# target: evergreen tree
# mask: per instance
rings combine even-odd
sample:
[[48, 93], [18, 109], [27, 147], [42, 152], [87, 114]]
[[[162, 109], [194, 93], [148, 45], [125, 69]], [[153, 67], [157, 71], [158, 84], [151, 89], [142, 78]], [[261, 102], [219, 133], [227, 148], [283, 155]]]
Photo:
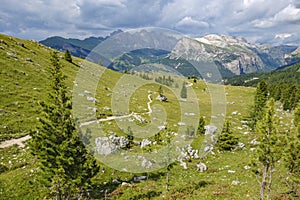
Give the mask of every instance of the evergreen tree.
[[163, 95], [164, 92], [163, 91], [162, 85], [159, 85], [158, 91], [159, 95]]
[[199, 121], [197, 132], [197, 134], [204, 134], [205, 132], [205, 127], [204, 129], [205, 125], [205, 121], [203, 117], [204, 116], [200, 116]]
[[[276, 162], [279, 160], [282, 154], [282, 149], [283, 144], [279, 134], [277, 133], [277, 129], [276, 127], [278, 122], [275, 114], [274, 103], [274, 99], [271, 99], [268, 103], [263, 116], [261, 120], [257, 122], [256, 131], [259, 135], [258, 142], [259, 140], [259, 145], [257, 149], [258, 160], [262, 165], [262, 176], [260, 192], [260, 199], [264, 199], [266, 194], [268, 200], [271, 189], [272, 180]], [[267, 186], [267, 191], [265, 195], [265, 190], [265, 189]]]
[[187, 90], [185, 82], [184, 82], [181, 89], [180, 96], [182, 98], [187, 98]]
[[67, 48], [64, 55], [65, 60], [71, 63], [72, 63], [72, 58], [71, 54]]
[[300, 195], [299, 187], [300, 183], [300, 104], [298, 104], [295, 110], [295, 120], [294, 118], [295, 125], [294, 134], [289, 135], [288, 138], [288, 143], [285, 155], [285, 164], [287, 168], [288, 172], [288, 178], [286, 179], [288, 183], [288, 185], [291, 191], [290, 192], [291, 198], [295, 198], [295, 197]]
[[263, 109], [265, 108], [267, 100], [268, 100], [268, 87], [265, 81], [264, 82], [263, 80], [259, 82], [257, 87], [256, 92], [254, 103], [254, 109], [252, 115], [253, 120], [254, 122], [254, 126], [255, 126], [257, 121], [261, 119], [262, 119], [263, 115]]
[[238, 143], [238, 138], [234, 136], [231, 130], [230, 129], [230, 123], [229, 121], [225, 121], [220, 137], [219, 136], [217, 145], [220, 150], [229, 151], [233, 150], [237, 145]]
[[32, 132], [32, 141], [30, 145], [32, 153], [37, 157], [41, 165], [41, 181], [49, 190], [49, 195], [56, 199], [76, 199], [80, 198], [86, 194], [85, 192], [91, 182], [91, 178], [97, 173], [99, 169], [93, 156], [88, 153], [83, 143], [78, 136], [74, 121], [71, 114], [72, 105], [64, 81], [64, 77], [61, 71], [62, 66], [61, 65], [58, 58], [57, 52], [53, 52], [51, 55], [52, 68], [51, 66], [51, 88], [49, 95], [48, 102], [42, 102], [41, 105], [43, 109], [43, 115], [40, 119], [40, 125], [37, 131]]

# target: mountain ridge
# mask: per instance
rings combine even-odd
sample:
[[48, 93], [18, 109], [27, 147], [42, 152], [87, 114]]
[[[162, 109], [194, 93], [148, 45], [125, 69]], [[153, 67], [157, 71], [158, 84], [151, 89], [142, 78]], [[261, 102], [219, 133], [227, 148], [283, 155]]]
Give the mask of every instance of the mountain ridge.
[[[287, 45], [274, 46], [266, 44], [253, 44], [249, 42], [244, 38], [225, 35], [209, 34], [202, 37], [194, 38], [188, 38], [184, 37], [178, 40], [178, 38], [168, 38], [159, 32], [143, 30], [132, 33], [126, 32], [119, 30], [106, 37], [90, 37], [82, 40], [74, 39], [65, 39], [61, 37], [52, 37], [40, 42], [43, 44], [62, 51], [69, 49], [72, 55], [85, 58], [91, 53], [95, 54], [93, 61], [96, 63], [103, 58], [95, 52], [93, 50], [96, 46], [108, 40], [114, 40], [121, 41], [128, 46], [128, 42], [130, 42], [129, 46], [136, 42], [136, 51], [144, 44], [153, 44], [151, 48], [155, 49], [157, 42], [164, 42], [159, 35], [163, 38], [167, 38], [170, 44], [176, 44], [173, 49], [170, 50], [169, 58], [175, 60], [179, 58], [189, 60], [187, 61], [208, 62], [217, 62], [219, 66], [230, 71], [234, 74], [244, 74], [256, 72], [270, 71], [289, 64], [297, 62], [300, 58], [295, 55], [299, 47]], [[115, 57], [119, 66], [117, 67], [112, 65], [113, 60], [104, 63], [105, 66], [116, 71], [130, 70], [135, 63], [128, 63], [129, 60], [120, 60], [120, 56]], [[183, 69], [183, 75], [191, 75], [190, 68]], [[126, 48], [120, 52], [129, 53], [134, 55], [131, 48]], [[154, 60], [150, 59], [155, 55], [149, 55], [145, 57], [139, 59]], [[127, 63], [121, 67], [120, 63]], [[116, 48], [117, 44], [113, 47]]]

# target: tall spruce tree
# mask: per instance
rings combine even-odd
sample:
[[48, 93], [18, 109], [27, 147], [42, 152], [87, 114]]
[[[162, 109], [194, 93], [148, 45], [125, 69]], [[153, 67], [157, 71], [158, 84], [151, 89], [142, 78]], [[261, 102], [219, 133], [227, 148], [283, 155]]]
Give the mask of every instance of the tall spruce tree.
[[74, 121], [71, 113], [72, 105], [67, 90], [61, 70], [62, 66], [59, 61], [57, 52], [53, 52], [51, 55], [51, 61], [52, 65], [51, 69], [51, 76], [49, 96], [47, 102], [42, 102], [43, 115], [40, 119], [40, 125], [37, 131], [32, 132], [32, 137], [31, 148], [32, 152], [38, 159], [40, 163], [41, 175], [41, 182], [48, 188], [49, 196], [56, 199], [78, 199], [83, 197], [91, 182], [91, 178], [97, 173], [99, 169], [93, 156], [88, 153], [83, 143], [78, 136]]
[[237, 146], [238, 142], [238, 138], [234, 136], [230, 128], [231, 123], [227, 120], [226, 120], [223, 127], [220, 137], [219, 136], [217, 145], [220, 150], [227, 151], [231, 151]]
[[266, 82], [262, 80], [262, 81], [259, 82], [257, 87], [256, 92], [254, 103], [254, 109], [252, 114], [252, 118], [254, 123], [253, 125], [256, 126], [256, 123], [257, 121], [262, 119], [263, 117], [263, 111], [266, 105], [266, 103], [268, 99], [268, 86]]
[[67, 48], [64, 55], [65, 60], [71, 63], [72, 63], [72, 58], [71, 54]]
[[183, 98], [187, 98], [187, 89], [185, 81], [182, 85], [181, 92], [180, 93], [180, 97]]
[[[283, 140], [279, 135], [277, 130], [278, 122], [277, 118], [275, 114], [274, 103], [274, 99], [270, 99], [267, 103], [267, 106], [263, 113], [263, 118], [257, 122], [256, 131], [259, 135], [258, 139], [259, 143], [257, 150], [257, 154], [258, 162], [262, 164], [262, 170], [261, 168], [262, 176], [260, 191], [260, 199], [269, 199], [274, 171], [276, 162], [280, 159], [283, 152]], [[267, 193], [265, 190], [267, 186]]]
[[288, 143], [285, 154], [285, 164], [287, 168], [287, 179], [288, 185], [290, 189], [290, 194], [292, 199], [300, 196], [300, 191], [299, 187], [300, 183], [300, 103], [298, 103], [296, 108], [294, 112], [295, 115], [294, 122], [295, 125], [294, 132], [288, 136]]
[[205, 132], [205, 121], [203, 116], [200, 116], [199, 121], [197, 132], [197, 134], [204, 134]]

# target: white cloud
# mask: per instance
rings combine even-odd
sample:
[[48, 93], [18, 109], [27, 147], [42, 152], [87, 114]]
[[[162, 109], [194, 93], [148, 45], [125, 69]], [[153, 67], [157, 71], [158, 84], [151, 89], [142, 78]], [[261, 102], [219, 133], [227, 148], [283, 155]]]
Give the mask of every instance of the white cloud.
[[196, 29], [194, 28], [198, 29], [205, 28], [209, 27], [209, 24], [206, 22], [196, 20], [189, 16], [187, 16], [185, 17], [178, 22], [176, 23], [175, 27], [179, 29], [185, 29], [187, 28]]
[[60, 0], [2, 0], [0, 11], [0, 32], [13, 35], [19, 37], [39, 40], [52, 35], [58, 35], [72, 37], [83, 37], [89, 35], [99, 36], [111, 32], [116, 29], [138, 28], [142, 27], [155, 26], [172, 29], [192, 35], [199, 36], [210, 33], [225, 34], [231, 34], [244, 37], [251, 39], [258, 38], [268, 41], [272, 41], [276, 35], [285, 33], [294, 35], [288, 39], [293, 40], [299, 32], [300, 26], [300, 4], [299, 0], [276, 0], [276, 2], [269, 0], [233, 0], [229, 1], [219, 0], [154, 0], [150, 1], [134, 0], [76, 0], [72, 1]]
[[289, 5], [273, 16], [269, 18], [261, 20], [257, 19], [258, 20], [253, 21], [254, 26], [260, 28], [267, 28], [277, 26], [283, 24], [294, 23], [298, 23], [299, 26], [300, 22], [300, 9], [291, 4], [289, 4]]
[[275, 35], [275, 39], [278, 39], [276, 38], [280, 39], [284, 39], [288, 38], [292, 36], [292, 34], [287, 33], [283, 33], [281, 34], [277, 34]]

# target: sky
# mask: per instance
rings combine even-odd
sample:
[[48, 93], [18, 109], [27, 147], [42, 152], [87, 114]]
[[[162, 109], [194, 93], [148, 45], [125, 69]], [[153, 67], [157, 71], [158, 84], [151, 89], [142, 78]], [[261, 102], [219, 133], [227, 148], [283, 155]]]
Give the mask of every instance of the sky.
[[51, 36], [60, 36], [68, 38], [77, 38], [82, 39], [91, 36], [106, 36], [110, 33], [118, 29], [126, 30], [130, 29], [148, 27], [156, 27], [165, 28], [180, 32], [191, 37], [199, 37], [209, 34], [221, 34], [242, 37], [253, 43], [291, 44], [300, 46], [300, 0], [72, 0], [1, 0], [0, 13], [0, 33], [6, 34], [25, 39], [42, 40]]

